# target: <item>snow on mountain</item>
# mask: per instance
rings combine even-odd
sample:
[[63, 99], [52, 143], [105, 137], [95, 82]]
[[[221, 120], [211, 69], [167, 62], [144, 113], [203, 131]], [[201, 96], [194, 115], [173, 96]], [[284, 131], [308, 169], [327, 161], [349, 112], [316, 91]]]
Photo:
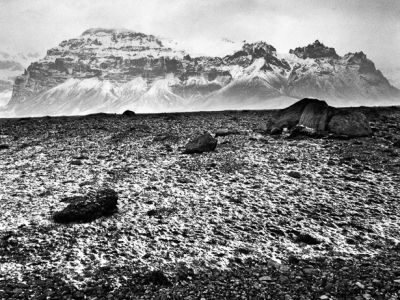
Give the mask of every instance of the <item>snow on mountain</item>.
[[[19, 115], [48, 115], [81, 114], [97, 112], [121, 112], [126, 109], [142, 112], [155, 112], [226, 109], [277, 108], [293, 103], [297, 98], [314, 97], [325, 99], [332, 105], [343, 105], [398, 104], [400, 100], [400, 91], [392, 86], [382, 74], [362, 52], [347, 54], [341, 57], [336, 52], [334, 48], [330, 48], [317, 41], [307, 46], [294, 49], [288, 54], [277, 54], [274, 47], [264, 42], [244, 43], [241, 49], [223, 57], [193, 56], [179, 49], [179, 43], [170, 40], [123, 29], [108, 29], [96, 28], [85, 31], [77, 38], [64, 41], [48, 51], [45, 57], [31, 64], [25, 73], [16, 78], [11, 100], [3, 111], [9, 110]], [[236, 44], [226, 39], [224, 43], [230, 46]]]
[[391, 84], [397, 88], [400, 88], [400, 67], [393, 67], [389, 68], [386, 68], [382, 70], [382, 72], [387, 78], [390, 83]]
[[34, 60], [38, 58], [38, 53], [32, 53], [22, 54], [24, 53], [10, 54], [0, 50], [0, 107], [5, 105], [10, 101], [12, 94], [12, 90], [14, 82], [17, 76], [21, 74], [28, 65]]

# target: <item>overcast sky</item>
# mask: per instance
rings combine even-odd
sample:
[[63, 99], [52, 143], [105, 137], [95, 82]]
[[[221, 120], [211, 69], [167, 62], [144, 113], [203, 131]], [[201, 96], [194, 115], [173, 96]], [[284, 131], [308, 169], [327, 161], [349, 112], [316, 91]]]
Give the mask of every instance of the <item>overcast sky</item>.
[[263, 40], [276, 47], [279, 52], [285, 52], [297, 46], [304, 46], [318, 39], [327, 45], [335, 48], [340, 55], [350, 52], [363, 51], [380, 67], [386, 67], [390, 64], [400, 67], [400, 0], [199, 0], [193, 1], [183, 0], [23, 0], [0, 0], [0, 50], [25, 52], [35, 50], [43, 54], [48, 49], [57, 45], [63, 40], [79, 36], [84, 30], [94, 27], [117, 28], [125, 28], [149, 34], [154, 34], [186, 41], [186, 46], [193, 51], [215, 53], [222, 48], [216, 43], [224, 37], [235, 41], [252, 41]]

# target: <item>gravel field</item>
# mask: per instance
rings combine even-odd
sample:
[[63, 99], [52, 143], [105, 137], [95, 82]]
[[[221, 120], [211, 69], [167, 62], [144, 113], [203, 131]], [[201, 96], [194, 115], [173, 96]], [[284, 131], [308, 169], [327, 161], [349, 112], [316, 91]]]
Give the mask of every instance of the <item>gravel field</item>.
[[[366, 114], [375, 134], [370, 137], [351, 139], [290, 139], [285, 135], [271, 136], [262, 131], [272, 116], [273, 111], [253, 111], [163, 114], [126, 116], [100, 114], [78, 117], [0, 119], [0, 299], [349, 299], [400, 299], [400, 108], [357, 108]], [[57, 224], [52, 219], [53, 213], [67, 206], [62, 198], [89, 194], [104, 188], [112, 189], [118, 193], [118, 211], [89, 223]], [[184, 147], [190, 138], [207, 131], [213, 134], [222, 129], [229, 133], [219, 137], [216, 151], [199, 154], [183, 154]]]

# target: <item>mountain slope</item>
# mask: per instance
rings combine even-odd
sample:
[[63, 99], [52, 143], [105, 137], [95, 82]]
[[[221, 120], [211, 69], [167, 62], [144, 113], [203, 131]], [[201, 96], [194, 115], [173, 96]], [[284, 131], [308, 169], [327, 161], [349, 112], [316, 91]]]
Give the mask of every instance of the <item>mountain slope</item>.
[[296, 48], [286, 55], [277, 54], [274, 47], [264, 42], [248, 43], [244, 44], [241, 50], [224, 57], [192, 57], [183, 50], [175, 49], [176, 45], [173, 41], [127, 30], [103, 29], [98, 28], [85, 31], [80, 37], [61, 42], [58, 46], [49, 50], [44, 58], [31, 64], [23, 75], [16, 78], [14, 85], [12, 98], [3, 114], [28, 115], [57, 115], [84, 114], [94, 112], [120, 112], [126, 108], [140, 112], [150, 112], [260, 108], [279, 108], [301, 97], [316, 97], [325, 99], [332, 105], [368, 104], [373, 103], [380, 104], [383, 99], [391, 103], [399, 103], [399, 90], [394, 88], [369, 59], [362, 52], [345, 54], [342, 58], [333, 48], [327, 47], [318, 41], [305, 47]]
[[16, 78], [19, 75], [24, 71], [24, 68], [28, 66], [31, 61], [38, 58], [38, 53], [31, 53], [25, 54], [19, 53], [12, 55], [6, 52], [0, 51], [0, 107], [6, 105], [11, 98], [12, 94], [13, 85]]

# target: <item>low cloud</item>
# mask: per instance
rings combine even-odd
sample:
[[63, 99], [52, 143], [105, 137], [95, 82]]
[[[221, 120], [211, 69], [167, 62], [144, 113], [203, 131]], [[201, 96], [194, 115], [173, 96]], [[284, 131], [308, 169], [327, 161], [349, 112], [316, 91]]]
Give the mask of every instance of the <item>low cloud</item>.
[[61, 40], [75, 37], [85, 30], [92, 27], [108, 27], [127, 28], [146, 33], [160, 35], [185, 41], [186, 46], [201, 52], [216, 53], [221, 47], [215, 42], [225, 38], [236, 41], [246, 41], [264, 40], [273, 45], [281, 52], [286, 52], [291, 48], [305, 45], [319, 39], [329, 46], [335, 47], [340, 54], [362, 50], [380, 66], [387, 64], [400, 65], [400, 2], [396, 0], [377, 1], [373, 0], [334, 0], [330, 1], [312, 0], [295, 1], [283, 0], [279, 1], [265, 0], [206, 0], [198, 1], [176, 0], [165, 1], [157, 0], [134, 1], [120, 0], [99, 0], [95, 1], [83, 0], [12, 0], [0, 0], [0, 49], [8, 51], [27, 51], [36, 50], [44, 53], [46, 49], [56, 46]]

